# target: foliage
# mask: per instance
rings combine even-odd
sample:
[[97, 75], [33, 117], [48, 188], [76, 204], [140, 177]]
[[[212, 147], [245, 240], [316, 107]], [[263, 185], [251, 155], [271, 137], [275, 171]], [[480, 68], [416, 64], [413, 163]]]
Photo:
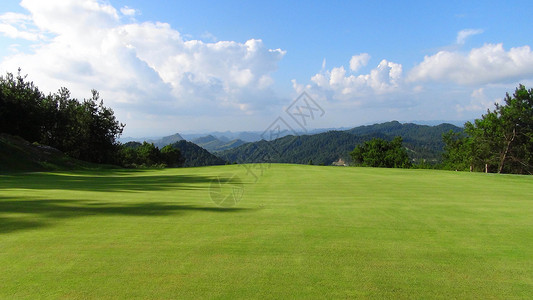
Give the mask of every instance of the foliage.
[[444, 149], [443, 158], [443, 162], [442, 167], [445, 169], [449, 169], [453, 170], [464, 171], [468, 170], [473, 164], [473, 158], [471, 154], [473, 148], [472, 139], [467, 138], [467, 135], [463, 132], [458, 133], [456, 132], [450, 131], [447, 133], [443, 134], [443, 140], [445, 144]]
[[396, 137], [391, 141], [387, 141], [379, 138], [375, 138], [360, 145], [356, 146], [354, 150], [350, 154], [354, 164], [359, 166], [374, 167], [397, 168], [408, 168], [412, 165], [406, 150], [403, 146], [401, 137]]
[[152, 143], [145, 142], [141, 143], [135, 142], [129, 142], [123, 145], [122, 146], [120, 151], [121, 165], [125, 167], [160, 167], [164, 166], [173, 167], [180, 167], [183, 163], [180, 150], [169, 146], [164, 146], [161, 150]]
[[409, 149], [408, 153], [411, 159], [418, 162], [423, 161], [433, 164], [440, 162], [444, 144], [442, 138], [442, 134], [450, 131], [457, 132], [462, 132], [463, 129], [451, 124], [445, 123], [436, 126], [422, 125], [407, 123], [402, 124], [397, 121], [392, 121], [378, 124], [356, 127], [347, 131], [348, 132], [357, 135], [375, 135], [379, 138], [381, 134], [385, 140], [392, 140], [392, 137], [401, 136], [403, 140], [404, 145]]
[[180, 149], [172, 147], [171, 145], [167, 145], [161, 149], [161, 156], [162, 160], [167, 166], [172, 167], [177, 167], [182, 165], [183, 164], [183, 160], [181, 156], [181, 152]]
[[37, 143], [30, 143], [20, 137], [9, 135], [4, 133], [0, 133], [0, 173], [24, 171], [51, 171], [64, 170], [103, 169], [113, 167], [108, 165], [93, 164], [88, 162], [74, 159], [67, 156], [55, 148]]
[[112, 109], [105, 107], [97, 91], [92, 90], [92, 97], [81, 102], [71, 97], [69, 90], [62, 87], [57, 93], [46, 96], [31, 82], [27, 82], [20, 72], [16, 77], [10, 73], [5, 76], [0, 76], [0, 132], [22, 137], [30, 142], [36, 142], [56, 148], [62, 151], [72, 158], [98, 163], [116, 163], [119, 146], [117, 139], [122, 132], [125, 125], [118, 122], [115, 117]]
[[161, 150], [152, 143], [144, 142], [142, 144], [138, 142], [129, 142], [123, 145], [120, 152], [121, 160], [121, 164], [126, 167], [151, 167], [164, 165], [170, 167], [192, 167], [214, 165], [223, 165], [227, 162], [210, 153], [206, 150], [193, 143], [183, 140], [181, 140], [172, 144], [164, 146]]
[[457, 136], [447, 135], [443, 137], [446, 144], [445, 165], [462, 170], [468, 168], [478, 171], [485, 170], [489, 172], [527, 174], [533, 174], [533, 89], [528, 90], [521, 84], [512, 96], [507, 93], [503, 104], [496, 103], [493, 111], [489, 110], [479, 119], [465, 124], [465, 136]]
[[19, 69], [19, 75], [15, 77], [12, 73], [7, 73], [6, 76], [0, 76], [0, 132], [22, 137], [31, 142], [39, 141], [41, 137], [41, 127], [46, 118], [45, 111], [42, 106], [43, 95], [33, 83], [25, 81], [25, 77], [21, 77]]
[[408, 150], [409, 159], [434, 165], [439, 161], [443, 150], [442, 134], [450, 130], [459, 133], [462, 129], [450, 124], [443, 124], [436, 126], [430, 126], [411, 124], [402, 124], [395, 121], [385, 123], [358, 127], [345, 131], [332, 131], [311, 135], [287, 136], [271, 141], [261, 141], [245, 144], [235, 148], [218, 153], [223, 158], [231, 162], [248, 163], [266, 162], [307, 164], [310, 160], [319, 165], [330, 165], [341, 158], [345, 161], [350, 162], [350, 154], [354, 147], [374, 138], [380, 138], [388, 141], [393, 140], [393, 133], [400, 133], [408, 137], [408, 141], [404, 140], [404, 145]]
[[169, 146], [175, 149], [179, 149], [182, 157], [182, 162], [184, 167], [193, 167], [215, 165], [225, 165], [226, 161], [217, 156], [212, 154], [206, 150], [191, 142], [184, 140], [182, 140], [177, 142], [170, 145]]

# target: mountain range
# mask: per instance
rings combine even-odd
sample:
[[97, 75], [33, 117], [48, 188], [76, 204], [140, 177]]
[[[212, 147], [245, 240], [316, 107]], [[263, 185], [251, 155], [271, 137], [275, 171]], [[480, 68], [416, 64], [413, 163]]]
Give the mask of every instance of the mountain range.
[[303, 164], [311, 162], [318, 164], [330, 165], [339, 159], [346, 162], [350, 161], [349, 153], [358, 145], [374, 138], [379, 138], [390, 140], [397, 136], [401, 136], [413, 162], [423, 162], [436, 163], [440, 161], [444, 145], [441, 135], [451, 130], [455, 132], [463, 131], [460, 127], [450, 124], [441, 124], [436, 126], [420, 125], [409, 123], [403, 124], [396, 121], [384, 123], [357, 127], [343, 131], [330, 131], [311, 135], [287, 136], [271, 141], [263, 141], [248, 143], [232, 149], [217, 153], [221, 158], [230, 162], [245, 163], [263, 162], [286, 163], [296, 163]]
[[201, 147], [207, 150], [212, 153], [214, 153], [230, 149], [235, 148], [242, 145], [246, 143], [246, 142], [240, 139], [236, 139], [228, 141], [227, 139], [219, 139], [212, 135], [202, 137], [192, 140], [192, 142]]
[[[390, 140], [397, 136], [401, 136], [411, 159], [415, 162], [422, 162], [436, 163], [441, 160], [444, 144], [441, 135], [449, 131], [460, 132], [462, 128], [451, 124], [445, 123], [435, 126], [401, 123], [397, 121], [356, 127], [346, 130], [317, 130], [300, 135], [287, 135], [271, 141], [259, 140], [251, 142], [241, 139], [230, 139], [236, 135], [228, 135], [229, 132], [221, 133], [218, 137], [213, 134], [196, 137], [192, 141], [185, 141], [182, 135], [176, 134], [152, 141], [157, 147], [161, 148], [169, 143], [180, 149], [186, 161], [186, 166], [196, 166], [228, 163], [254, 163], [258, 162], [291, 163], [305, 164], [311, 162], [318, 164], [330, 165], [339, 159], [346, 162], [350, 161], [349, 153], [358, 145], [374, 138], [380, 138]], [[256, 134], [260, 137], [261, 133], [247, 132], [239, 134], [251, 139]]]

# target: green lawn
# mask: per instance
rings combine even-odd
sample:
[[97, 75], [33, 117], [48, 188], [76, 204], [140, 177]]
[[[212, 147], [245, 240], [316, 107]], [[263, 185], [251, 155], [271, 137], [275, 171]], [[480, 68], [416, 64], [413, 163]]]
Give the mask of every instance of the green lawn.
[[[263, 176], [256, 167], [257, 180], [242, 166], [229, 166], [157, 170], [110, 170], [98, 172], [37, 173], [0, 176], [0, 298], [228, 298], [430, 298], [533, 298], [533, 177], [439, 171], [329, 167], [293, 165], [263, 165]], [[239, 202], [231, 208], [217, 206], [212, 200], [233, 200], [232, 192]]]

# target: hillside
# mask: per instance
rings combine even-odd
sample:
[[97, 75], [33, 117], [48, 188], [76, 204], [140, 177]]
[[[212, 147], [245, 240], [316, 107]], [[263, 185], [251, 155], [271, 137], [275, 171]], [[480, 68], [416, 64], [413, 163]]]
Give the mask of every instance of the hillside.
[[0, 173], [15, 171], [42, 171], [65, 170], [77, 169], [100, 168], [104, 166], [90, 163], [70, 158], [57, 149], [48, 146], [30, 143], [24, 139], [6, 134], [0, 134]]
[[419, 158], [432, 160], [438, 158], [444, 146], [444, 143], [442, 139], [442, 134], [451, 130], [455, 132], [461, 132], [463, 129], [454, 125], [445, 123], [435, 126], [421, 125], [410, 123], [406, 123], [402, 124], [397, 121], [393, 121], [384, 123], [357, 127], [346, 131], [355, 135], [370, 135], [378, 133], [383, 134], [390, 137], [401, 136], [404, 142], [413, 152], [411, 151], [412, 158]]
[[163, 137], [160, 139], [153, 141], [154, 145], [160, 149], [167, 145], [175, 143], [179, 141], [183, 140], [183, 137], [178, 133], [172, 135]]
[[287, 136], [271, 141], [262, 141], [245, 144], [236, 148], [219, 153], [220, 157], [232, 162], [244, 163], [263, 162], [297, 163], [304, 164], [311, 161], [315, 164], [322, 164], [329, 165], [340, 158], [349, 162], [349, 153], [359, 144], [374, 138], [382, 138], [390, 141], [396, 136], [402, 136], [410, 157], [414, 161], [423, 161], [436, 162], [440, 161], [443, 148], [442, 134], [450, 130], [461, 131], [459, 127], [449, 124], [443, 124], [436, 126], [419, 125], [410, 123], [403, 124], [394, 121], [385, 123], [358, 127], [343, 131], [331, 131], [312, 135], [292, 136]]
[[222, 165], [227, 164], [225, 160], [212, 154], [205, 149], [191, 142], [185, 140], [181, 140], [172, 144], [171, 143], [172, 147], [179, 149], [184, 160], [183, 167], [193, 167], [215, 165]]
[[358, 136], [340, 131], [331, 131], [329, 132], [312, 135], [292, 136], [287, 136], [268, 142], [263, 140], [258, 142], [250, 143], [245, 144], [236, 148], [219, 153], [220, 157], [228, 161], [241, 163], [264, 162], [308, 164], [311, 159], [314, 164], [322, 164], [329, 165], [340, 158], [344, 159], [345, 161], [349, 159], [348, 153], [353, 149], [355, 145], [371, 139], [373, 136]]
[[194, 143], [210, 152], [218, 152], [238, 147], [239, 146], [245, 144], [245, 142], [239, 139], [232, 140], [228, 141], [227, 139], [222, 140], [212, 135], [202, 137], [192, 140], [193, 144]]

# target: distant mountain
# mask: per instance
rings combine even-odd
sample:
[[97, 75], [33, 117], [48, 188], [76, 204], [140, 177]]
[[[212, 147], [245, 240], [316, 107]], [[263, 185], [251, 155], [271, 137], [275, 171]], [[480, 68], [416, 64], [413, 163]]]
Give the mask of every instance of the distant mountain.
[[217, 138], [212, 135], [201, 137], [194, 140], [192, 142], [207, 150], [212, 153], [226, 150], [234, 148], [239, 146], [245, 143], [245, 142], [239, 139], [228, 141], [227, 139], [223, 140]]
[[153, 142], [155, 146], [161, 149], [162, 148], [167, 145], [172, 144], [173, 144], [179, 141], [184, 140], [182, 136], [178, 133], [172, 135], [163, 137], [162, 138], [151, 142]]
[[186, 140], [193, 141], [199, 138], [205, 137], [206, 135], [210, 135], [224, 142], [228, 142], [233, 140], [237, 140], [239, 139], [245, 142], [253, 142], [261, 140], [261, 136], [263, 132], [255, 131], [234, 132], [228, 131], [223, 132], [211, 132], [200, 134], [184, 134], [182, 135]]
[[[159, 140], [154, 145], [160, 149], [167, 145], [171, 145], [172, 147], [180, 149], [181, 155], [184, 160], [183, 167], [195, 167], [199, 166], [220, 165], [226, 164], [226, 161], [212, 154], [207, 150], [199, 146], [194, 143], [182, 139], [172, 143], [166, 143], [174, 139], [179, 139], [181, 136], [178, 134], [174, 134], [176, 135], [169, 136]], [[132, 141], [124, 144], [125, 147], [129, 147], [135, 149], [142, 145], [140, 142]]]
[[442, 135], [451, 130], [455, 132], [462, 132], [462, 128], [454, 125], [445, 123], [435, 126], [412, 124], [414, 123], [401, 123], [396, 121], [389, 122], [365, 126], [356, 127], [346, 131], [355, 135], [370, 135], [378, 133], [383, 134], [389, 137], [402, 136], [405, 145], [410, 149], [410, 156], [414, 159], [425, 159], [431, 161], [439, 160], [444, 146]]
[[346, 161], [350, 160], [349, 154], [357, 145], [374, 138], [382, 138], [390, 141], [396, 136], [401, 136], [411, 158], [416, 161], [423, 160], [436, 162], [440, 160], [443, 149], [442, 134], [450, 130], [462, 132], [462, 128], [449, 124], [443, 124], [436, 126], [418, 125], [410, 123], [402, 124], [396, 121], [386, 123], [357, 127], [344, 131], [332, 131], [311, 135], [287, 136], [271, 141], [261, 141], [242, 145], [236, 148], [218, 153], [222, 158], [228, 161], [241, 163], [264, 162], [307, 163], [312, 160], [314, 164], [322, 164], [329, 165], [340, 158]]
[[420, 125], [412, 123], [401, 123], [397, 121], [388, 122], [377, 124], [356, 127], [345, 131], [357, 135], [380, 133], [393, 136], [402, 136], [404, 139], [409, 138], [425, 140], [436, 138], [442, 140], [442, 133], [451, 130], [457, 131], [462, 129], [454, 125], [445, 123], [434, 126], [424, 125]]
[[122, 143], [145, 141], [149, 143], [153, 143], [156, 147], [160, 148], [160, 149], [167, 145], [171, 144], [184, 139], [179, 133], [177, 133], [169, 136], [159, 137], [151, 137], [139, 138], [127, 137], [119, 138], [119, 141]]
[[[192, 140], [192, 142], [200, 146], [211, 143], [216, 142], [221, 142], [217, 138], [212, 135], [209, 135], [202, 137]], [[205, 147], [204, 148], [207, 150]]]
[[226, 164], [226, 161], [212, 154], [205, 149], [191, 142], [185, 140], [181, 140], [170, 145], [175, 148], [180, 149], [181, 154], [184, 159], [183, 167], [193, 167], [215, 165], [222, 165]]
[[230, 162], [245, 163], [262, 162], [285, 163], [293, 163], [306, 164], [312, 160], [314, 164], [322, 164], [329, 165], [341, 158], [346, 161], [350, 159], [348, 153], [354, 149], [355, 145], [371, 139], [369, 136], [361, 137], [342, 131], [332, 131], [313, 135], [291, 136], [287, 136], [271, 141], [262, 140], [258, 142], [244, 144], [236, 148], [225, 151], [219, 153], [220, 157]]

